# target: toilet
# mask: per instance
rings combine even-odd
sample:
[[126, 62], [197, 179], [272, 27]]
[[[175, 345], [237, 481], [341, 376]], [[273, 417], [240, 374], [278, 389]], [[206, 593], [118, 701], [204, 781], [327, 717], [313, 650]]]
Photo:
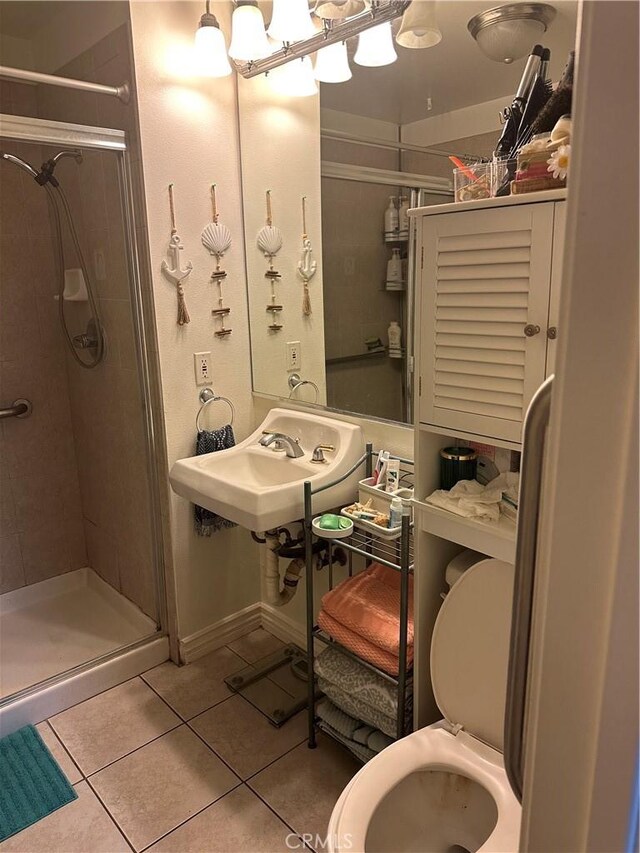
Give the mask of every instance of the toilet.
[[435, 623], [431, 647], [431, 673], [434, 696], [444, 719], [395, 742], [366, 764], [344, 790], [334, 808], [328, 828], [327, 849], [332, 853], [499, 853], [518, 851], [521, 814], [521, 807], [508, 782], [503, 763], [503, 733], [514, 567], [506, 562], [484, 558], [454, 575], [456, 579], [442, 606]]

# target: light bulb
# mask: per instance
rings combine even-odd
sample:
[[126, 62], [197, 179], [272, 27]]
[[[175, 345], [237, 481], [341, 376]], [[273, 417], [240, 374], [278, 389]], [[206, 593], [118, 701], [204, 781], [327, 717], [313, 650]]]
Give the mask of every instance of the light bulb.
[[335, 20], [347, 18], [362, 13], [369, 4], [362, 0], [317, 0], [314, 10], [314, 14], [320, 18]]
[[432, 47], [440, 42], [442, 38], [442, 34], [437, 24], [435, 10], [435, 0], [414, 0], [403, 15], [400, 28], [395, 41], [404, 48], [417, 48], [415, 49]]
[[221, 77], [228, 76], [232, 71], [227, 55], [225, 38], [214, 15], [206, 13], [200, 19], [199, 27], [196, 31], [194, 43], [197, 73], [203, 76], [212, 77]]
[[317, 52], [315, 70], [315, 78], [319, 81], [326, 83], [340, 83], [351, 79], [352, 73], [349, 65], [346, 45], [343, 41], [326, 46]]
[[248, 61], [263, 58], [271, 54], [271, 49], [266, 36], [264, 20], [256, 2], [244, 2], [240, 1], [233, 13], [232, 20], [232, 37], [229, 49], [229, 56], [238, 61]]
[[393, 42], [391, 26], [391, 22], [385, 22], [360, 33], [358, 40], [358, 46], [353, 60], [360, 65], [370, 67], [375, 67], [389, 65], [396, 61], [397, 55]]
[[315, 35], [316, 31], [311, 20], [307, 0], [273, 0], [273, 7], [272, 18], [267, 31], [270, 37], [279, 42], [293, 42], [300, 41]]
[[301, 59], [292, 61], [271, 70], [267, 75], [267, 79], [272, 90], [281, 95], [292, 97], [305, 97], [317, 94], [318, 90], [313, 71], [313, 66], [309, 55]]

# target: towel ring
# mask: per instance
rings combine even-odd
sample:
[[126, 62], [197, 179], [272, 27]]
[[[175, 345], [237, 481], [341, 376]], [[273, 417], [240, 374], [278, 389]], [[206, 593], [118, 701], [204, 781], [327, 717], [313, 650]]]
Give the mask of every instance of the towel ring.
[[319, 389], [317, 384], [310, 380], [303, 380], [299, 374], [294, 373], [289, 376], [288, 383], [291, 390], [287, 398], [291, 399], [294, 392], [303, 386], [308, 385], [312, 386], [315, 392], [315, 403], [318, 404], [319, 394]]
[[231, 419], [230, 424], [233, 425], [235, 415], [235, 411], [232, 401], [225, 397], [216, 395], [210, 388], [205, 388], [200, 392], [199, 397], [202, 404], [198, 412], [196, 419], [196, 426], [197, 432], [202, 431], [200, 425], [200, 418], [205, 408], [211, 403], [221, 401], [225, 403], [229, 406], [231, 414]]

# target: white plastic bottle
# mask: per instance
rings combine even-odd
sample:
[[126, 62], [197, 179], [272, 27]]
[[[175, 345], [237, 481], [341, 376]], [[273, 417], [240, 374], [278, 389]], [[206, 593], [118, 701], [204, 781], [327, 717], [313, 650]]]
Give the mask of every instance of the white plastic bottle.
[[401, 498], [397, 497], [394, 497], [391, 502], [390, 506], [389, 521], [389, 528], [401, 527], [403, 510], [403, 504]]
[[399, 217], [398, 210], [395, 203], [395, 196], [389, 196], [389, 205], [385, 211], [384, 222], [385, 237], [390, 238], [398, 235], [399, 227]]
[[396, 248], [392, 248], [392, 257], [388, 262], [387, 267], [386, 288], [389, 290], [400, 290], [402, 287], [402, 260], [400, 254], [400, 249]]
[[398, 213], [399, 221], [399, 236], [402, 238], [407, 238], [409, 229], [409, 220], [408, 216], [409, 204], [409, 199], [405, 196], [400, 196], [399, 201], [399, 209]]
[[401, 327], [397, 321], [391, 321], [388, 330], [388, 347], [389, 357], [394, 358], [401, 358]]

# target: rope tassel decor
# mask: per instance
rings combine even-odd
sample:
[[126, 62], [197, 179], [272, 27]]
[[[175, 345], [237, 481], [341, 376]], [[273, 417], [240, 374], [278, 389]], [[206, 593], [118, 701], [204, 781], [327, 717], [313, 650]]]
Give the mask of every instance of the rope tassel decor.
[[189, 323], [190, 319], [185, 300], [183, 284], [194, 268], [190, 260], [184, 269], [180, 267], [180, 253], [184, 248], [176, 228], [175, 208], [174, 204], [173, 183], [168, 186], [171, 224], [171, 235], [168, 248], [168, 253], [172, 260], [173, 268], [170, 268], [166, 260], [162, 261], [161, 269], [166, 278], [176, 286], [178, 306], [177, 315], [177, 324], [181, 326]]
[[309, 288], [309, 283], [317, 271], [317, 263], [313, 256], [313, 250], [307, 233], [306, 222], [306, 196], [302, 196], [302, 250], [301, 259], [298, 264], [297, 269], [299, 275], [303, 282], [303, 299], [302, 312], [304, 316], [310, 316], [312, 312]]

